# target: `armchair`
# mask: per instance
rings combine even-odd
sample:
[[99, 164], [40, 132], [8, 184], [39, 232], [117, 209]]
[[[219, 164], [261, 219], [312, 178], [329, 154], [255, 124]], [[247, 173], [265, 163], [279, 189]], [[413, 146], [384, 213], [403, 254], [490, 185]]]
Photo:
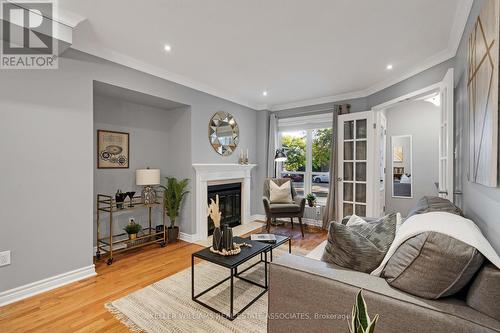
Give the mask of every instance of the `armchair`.
[[266, 216], [267, 231], [269, 232], [272, 218], [290, 218], [292, 228], [293, 230], [293, 218], [296, 217], [298, 218], [301, 230], [302, 238], [304, 237], [302, 218], [304, 214], [305, 204], [305, 199], [297, 194], [292, 181], [291, 184], [291, 188], [293, 203], [270, 203], [270, 186], [269, 182], [271, 181], [280, 186], [286, 182], [292, 180], [285, 178], [267, 178], [264, 183], [263, 200]]

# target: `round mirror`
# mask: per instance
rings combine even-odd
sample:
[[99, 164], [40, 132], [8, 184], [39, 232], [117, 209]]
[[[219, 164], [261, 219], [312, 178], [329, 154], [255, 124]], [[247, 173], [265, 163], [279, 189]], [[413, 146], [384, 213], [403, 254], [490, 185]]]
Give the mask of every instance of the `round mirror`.
[[227, 156], [231, 155], [238, 145], [239, 139], [239, 128], [233, 116], [229, 113], [221, 111], [214, 114], [209, 123], [209, 139], [210, 143], [216, 152], [223, 156]]

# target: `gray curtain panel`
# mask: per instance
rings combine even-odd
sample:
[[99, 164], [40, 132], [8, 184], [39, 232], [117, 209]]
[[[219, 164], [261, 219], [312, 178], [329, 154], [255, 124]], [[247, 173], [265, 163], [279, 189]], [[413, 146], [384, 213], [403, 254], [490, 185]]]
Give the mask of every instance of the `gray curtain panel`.
[[277, 118], [275, 114], [270, 114], [269, 123], [268, 149], [267, 168], [267, 177], [270, 178], [274, 177], [275, 167], [275, 163], [274, 159], [277, 147], [278, 147], [278, 124]]
[[330, 175], [329, 192], [323, 216], [323, 228], [327, 229], [331, 221], [339, 221], [337, 214], [337, 181], [338, 177], [337, 150], [337, 130], [338, 116], [341, 109], [341, 105], [335, 105], [334, 108], [332, 124], [332, 145], [330, 161]]

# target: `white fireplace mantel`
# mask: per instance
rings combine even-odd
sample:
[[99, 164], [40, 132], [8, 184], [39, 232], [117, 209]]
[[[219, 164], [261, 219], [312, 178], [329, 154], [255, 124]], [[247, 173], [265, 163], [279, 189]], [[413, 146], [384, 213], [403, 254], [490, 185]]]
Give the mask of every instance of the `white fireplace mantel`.
[[245, 224], [250, 221], [251, 175], [251, 171], [257, 164], [239, 165], [241, 164], [192, 164], [195, 171], [196, 192], [195, 199], [196, 240], [202, 240], [208, 238], [207, 211], [207, 206], [208, 186], [220, 182], [224, 182], [230, 180], [243, 184], [241, 190], [242, 196], [241, 223]]

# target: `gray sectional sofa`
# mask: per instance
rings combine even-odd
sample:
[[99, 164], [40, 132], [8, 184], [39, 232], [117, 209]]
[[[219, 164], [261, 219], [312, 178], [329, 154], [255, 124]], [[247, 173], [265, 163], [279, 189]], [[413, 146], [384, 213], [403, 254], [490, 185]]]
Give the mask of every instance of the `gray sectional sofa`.
[[[364, 273], [351, 270], [310, 258], [291, 255], [285, 255], [277, 259], [271, 264], [270, 273], [268, 332], [348, 332], [348, 320], [357, 292], [362, 288], [370, 315], [379, 314], [380, 318], [374, 332], [389, 333], [413, 332], [417, 333], [436, 332], [500, 332], [500, 322], [497, 315], [499, 307], [498, 300], [500, 296], [499, 270], [495, 268], [481, 270], [477, 280], [482, 280], [480, 286], [471, 288], [476, 289], [471, 297], [477, 306], [471, 307], [466, 300], [466, 293], [436, 300], [431, 300], [412, 295], [389, 286], [385, 279]], [[417, 214], [433, 210], [446, 210], [451, 208], [444, 201], [423, 198], [412, 212]]]

